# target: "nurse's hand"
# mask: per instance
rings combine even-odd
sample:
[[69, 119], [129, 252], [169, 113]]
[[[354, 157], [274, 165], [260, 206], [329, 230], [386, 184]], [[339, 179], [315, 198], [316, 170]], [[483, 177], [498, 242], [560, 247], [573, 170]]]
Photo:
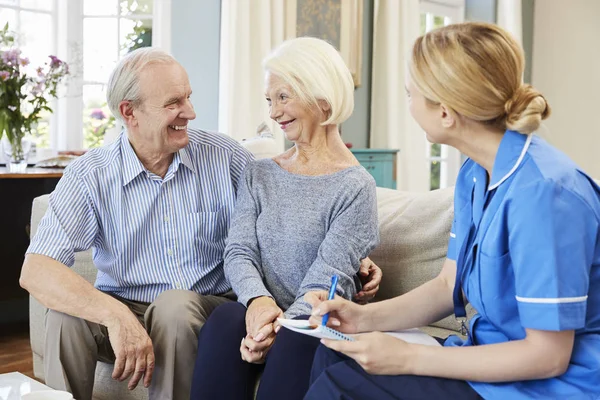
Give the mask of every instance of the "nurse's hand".
[[366, 372], [376, 375], [396, 375], [411, 374], [410, 367], [415, 356], [418, 345], [410, 344], [402, 340], [380, 332], [373, 332], [354, 336], [355, 341], [333, 340], [322, 339], [321, 342], [330, 349], [340, 352], [354, 359]]
[[312, 312], [309, 320], [312, 325], [320, 325], [323, 317], [326, 313], [330, 313], [327, 325], [341, 332], [348, 333], [356, 333], [366, 330], [361, 327], [364, 323], [365, 308], [369, 306], [363, 306], [344, 299], [336, 295], [333, 300], [327, 300], [328, 296], [328, 292], [324, 291], [313, 291], [305, 294], [304, 300], [312, 306]]

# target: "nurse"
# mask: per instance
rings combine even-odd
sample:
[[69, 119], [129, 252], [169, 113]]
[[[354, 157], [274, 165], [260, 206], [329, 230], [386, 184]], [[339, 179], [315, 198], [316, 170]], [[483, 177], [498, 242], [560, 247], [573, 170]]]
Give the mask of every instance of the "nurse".
[[[406, 294], [387, 301], [361, 306], [339, 298], [327, 302], [325, 292], [311, 292], [305, 297], [313, 306], [312, 322], [319, 323], [323, 314], [330, 312], [328, 325], [346, 333], [375, 332], [359, 335], [355, 342], [324, 340], [315, 357], [307, 399], [479, 399], [598, 399], [600, 395], [600, 188], [565, 155], [534, 134], [551, 110], [542, 94], [529, 85], [523, 84], [524, 54], [517, 42], [506, 32], [493, 24], [466, 23], [444, 27], [419, 37], [413, 46], [406, 86], [411, 112], [431, 142], [452, 145], [468, 157], [457, 178], [454, 205], [455, 218], [450, 235], [447, 259], [438, 277]], [[427, 325], [453, 313], [463, 319], [467, 300], [478, 312], [466, 328], [467, 340], [449, 337], [442, 347], [409, 344], [378, 331], [399, 330]]]

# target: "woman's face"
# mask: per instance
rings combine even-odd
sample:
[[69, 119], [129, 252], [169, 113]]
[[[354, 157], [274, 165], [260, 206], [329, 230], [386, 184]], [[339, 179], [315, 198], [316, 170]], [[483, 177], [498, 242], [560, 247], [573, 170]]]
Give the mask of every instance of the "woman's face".
[[408, 98], [409, 110], [412, 116], [419, 125], [424, 131], [428, 140], [433, 143], [447, 143], [447, 132], [443, 124], [444, 110], [441, 104], [434, 104], [427, 100], [423, 95], [416, 87], [408, 75], [406, 76], [405, 83], [406, 93]]
[[269, 106], [270, 118], [278, 123], [283, 131], [287, 139], [294, 142], [304, 139], [309, 139], [312, 134], [318, 129], [321, 122], [321, 118], [317, 109], [309, 109], [300, 99], [288, 84], [277, 75], [267, 72], [265, 79], [266, 86], [265, 91], [265, 96]]

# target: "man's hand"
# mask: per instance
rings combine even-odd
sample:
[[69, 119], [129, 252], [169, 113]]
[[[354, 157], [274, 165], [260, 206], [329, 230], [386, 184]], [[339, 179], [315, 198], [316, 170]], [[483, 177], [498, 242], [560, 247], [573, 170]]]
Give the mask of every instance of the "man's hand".
[[321, 342], [326, 346], [334, 350], [342, 353], [352, 358], [368, 373], [378, 375], [395, 375], [412, 374], [410, 367], [413, 363], [412, 361], [416, 355], [417, 347], [402, 340], [380, 332], [373, 332], [354, 336], [355, 341], [332, 340], [323, 339]]
[[134, 315], [131, 313], [123, 319], [116, 319], [107, 324], [110, 342], [116, 357], [112, 378], [120, 381], [124, 381], [131, 376], [128, 387], [131, 391], [135, 388], [142, 377], [144, 377], [144, 385], [147, 389], [150, 385], [155, 364], [155, 357], [151, 340], [147, 332]]
[[365, 304], [374, 298], [379, 289], [383, 274], [381, 269], [367, 257], [361, 261], [361, 263], [358, 274], [363, 285], [362, 290], [355, 295], [354, 301], [360, 304]]
[[251, 301], [246, 313], [246, 326], [247, 336], [243, 339], [240, 347], [240, 351], [242, 359], [248, 362], [255, 363], [260, 363], [264, 362], [265, 356], [275, 340], [275, 335], [280, 327], [276, 322], [277, 318], [283, 317], [284, 313], [277, 305], [273, 299], [269, 297], [259, 297]]

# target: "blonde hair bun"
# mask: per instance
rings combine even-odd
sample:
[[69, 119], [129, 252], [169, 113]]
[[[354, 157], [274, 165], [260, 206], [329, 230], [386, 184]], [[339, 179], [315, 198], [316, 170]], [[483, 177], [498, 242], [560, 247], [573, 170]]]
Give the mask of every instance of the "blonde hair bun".
[[546, 119], [551, 113], [550, 107], [543, 95], [529, 84], [523, 84], [518, 88], [510, 99], [505, 103], [506, 121], [506, 127], [511, 130], [517, 131], [526, 134], [532, 133], [538, 129], [542, 120]]

